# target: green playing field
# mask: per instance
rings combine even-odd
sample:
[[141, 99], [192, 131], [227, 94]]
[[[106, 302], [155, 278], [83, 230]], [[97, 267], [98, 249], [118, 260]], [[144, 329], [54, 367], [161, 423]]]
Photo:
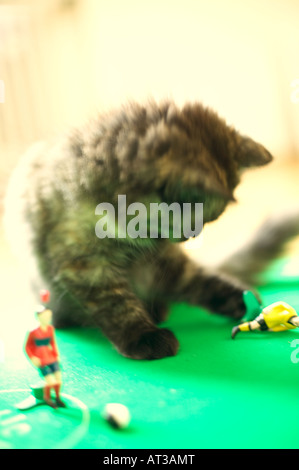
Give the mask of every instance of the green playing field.
[[[174, 331], [180, 342], [180, 350], [176, 357], [151, 362], [130, 360], [119, 355], [99, 331], [77, 329], [57, 331], [57, 340], [61, 354], [64, 381], [63, 396], [68, 408], [55, 410], [43, 405], [28, 411], [18, 411], [14, 405], [30, 395], [29, 385], [37, 381], [38, 374], [25, 357], [20, 344], [14, 344], [12, 332], [9, 344], [7, 338], [2, 339], [2, 350], [0, 402], [0, 448], [157, 449], [246, 448], [298, 448], [297, 426], [299, 411], [296, 401], [299, 384], [299, 348], [297, 357], [296, 352], [299, 342], [299, 329], [278, 333], [263, 332], [241, 333], [233, 341], [230, 336], [234, 323], [229, 319], [209, 314], [201, 309], [180, 304], [172, 306], [172, 312], [165, 325]], [[281, 261], [268, 273], [266, 285], [259, 289], [264, 305], [283, 299], [299, 311], [298, 279], [275, 274], [281, 269]], [[122, 403], [130, 409], [131, 422], [126, 430], [114, 430], [103, 418], [101, 413], [105, 405], [111, 402]]]

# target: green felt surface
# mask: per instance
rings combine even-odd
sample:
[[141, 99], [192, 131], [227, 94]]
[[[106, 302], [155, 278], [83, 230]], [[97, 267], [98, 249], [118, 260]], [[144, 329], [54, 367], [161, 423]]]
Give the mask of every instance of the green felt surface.
[[[278, 333], [263, 332], [241, 333], [232, 341], [230, 337], [231, 328], [236, 324], [229, 319], [210, 314], [198, 308], [180, 304], [172, 306], [172, 312], [165, 325], [173, 330], [181, 343], [178, 356], [158, 361], [135, 361], [121, 357], [99, 331], [75, 329], [56, 332], [62, 360], [64, 381], [63, 396], [69, 408], [56, 410], [43, 406], [24, 412], [17, 411], [13, 405], [29, 395], [28, 386], [39, 379], [37, 373], [25, 358], [19, 344], [17, 350], [8, 348], [4, 361], [0, 365], [0, 448], [63, 448], [138, 449], [263, 448], [298, 448], [298, 432], [299, 410], [297, 403], [299, 384], [299, 350], [296, 356], [296, 350], [299, 346], [292, 342], [299, 338], [299, 329]], [[273, 269], [266, 274], [267, 284], [259, 289], [264, 305], [283, 299], [299, 311], [299, 278], [283, 279], [278, 275], [276, 265], [276, 277]], [[101, 416], [102, 408], [109, 402], [122, 403], [129, 408], [132, 417], [129, 427], [124, 430], [114, 430]]]

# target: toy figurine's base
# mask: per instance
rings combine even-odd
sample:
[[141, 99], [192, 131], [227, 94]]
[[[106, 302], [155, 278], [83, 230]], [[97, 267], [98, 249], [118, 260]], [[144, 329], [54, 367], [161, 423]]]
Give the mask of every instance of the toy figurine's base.
[[[48, 403], [44, 400], [44, 386], [42, 385], [35, 385], [30, 387], [32, 392], [31, 391], [32, 394], [28, 397], [19, 403], [14, 406], [18, 409], [18, 410], [23, 411], [31, 409], [41, 405], [53, 406]], [[54, 408], [61, 407], [65, 407], [65, 403], [61, 402]], [[54, 401], [53, 404], [54, 406]]]
[[44, 384], [43, 383], [39, 384], [30, 386], [30, 387], [32, 391], [32, 395], [38, 400], [39, 400], [43, 401], [44, 393]]
[[34, 408], [43, 404], [47, 404], [42, 400], [39, 400], [32, 395], [31, 395], [19, 403], [14, 406], [19, 410], [22, 411], [28, 410]]

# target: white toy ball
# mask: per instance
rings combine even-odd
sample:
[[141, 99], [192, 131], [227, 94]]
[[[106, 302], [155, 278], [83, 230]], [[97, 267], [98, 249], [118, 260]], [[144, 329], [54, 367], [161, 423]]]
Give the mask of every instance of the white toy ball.
[[130, 413], [128, 409], [125, 405], [117, 403], [110, 403], [105, 406], [103, 413], [103, 416], [106, 421], [113, 427], [117, 429], [121, 429], [125, 428], [129, 425], [131, 417], [130, 418]]

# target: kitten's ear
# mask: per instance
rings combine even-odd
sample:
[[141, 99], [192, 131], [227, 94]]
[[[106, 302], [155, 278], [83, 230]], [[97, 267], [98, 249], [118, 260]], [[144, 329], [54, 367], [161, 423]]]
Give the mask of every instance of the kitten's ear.
[[241, 168], [245, 168], [257, 166], [262, 166], [270, 163], [273, 159], [272, 155], [260, 144], [256, 142], [252, 139], [248, 137], [241, 136], [239, 144], [237, 148], [236, 156], [236, 160], [238, 161]]

